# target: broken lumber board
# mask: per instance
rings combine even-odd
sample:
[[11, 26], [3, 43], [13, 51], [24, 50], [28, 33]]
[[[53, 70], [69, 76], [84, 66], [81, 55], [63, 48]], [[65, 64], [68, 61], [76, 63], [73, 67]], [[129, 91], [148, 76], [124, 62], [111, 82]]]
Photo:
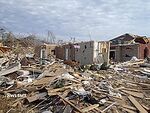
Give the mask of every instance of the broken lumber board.
[[14, 110], [16, 109], [11, 108], [5, 113], [8, 113], [13, 110]]
[[48, 92], [49, 97], [50, 96], [54, 96], [59, 94], [59, 95], [63, 93], [57, 92]]
[[70, 89], [65, 91], [64, 91], [62, 95], [62, 97], [64, 97], [65, 98], [71, 90]]
[[144, 90], [141, 90], [129, 88], [123, 88], [119, 90], [127, 90], [129, 91], [140, 92]]
[[126, 93], [135, 97], [142, 98], [144, 98], [144, 94], [143, 93], [130, 91], [124, 90], [120, 90], [125, 93]]
[[128, 98], [137, 109], [140, 113], [148, 113], [142, 106], [137, 100], [136, 102], [136, 100], [133, 96], [129, 95]]
[[112, 107], [112, 106], [116, 104], [116, 102], [113, 103], [107, 107], [103, 110], [102, 109], [102, 113], [106, 111]]
[[133, 111], [134, 111], [138, 110], [134, 107], [126, 105], [120, 105], [124, 108], [129, 109]]
[[123, 80], [127, 82], [127, 83], [138, 84], [136, 85], [141, 85], [145, 86], [150, 87], [150, 84], [144, 83], [140, 83], [127, 80]]
[[95, 105], [91, 105], [87, 107], [82, 109], [82, 112], [87, 112], [96, 108], [99, 107], [99, 104], [93, 104]]
[[[95, 107], [95, 108], [91, 110], [91, 112], [94, 111], [92, 112], [96, 111], [96, 113], [99, 112], [97, 113], [102, 113], [102, 110], [97, 107]], [[91, 106], [92, 104], [83, 103], [87, 106]], [[83, 107], [83, 109], [84, 109], [84, 108]]]
[[64, 98], [60, 95], [58, 95], [61, 99], [70, 105], [77, 111], [81, 113], [85, 113], [83, 112], [81, 112], [83, 111], [78, 108], [72, 103], [66, 99]]
[[52, 77], [43, 77], [45, 78], [38, 79], [34, 81], [32, 81], [34, 82], [30, 84], [33, 84], [34, 86], [43, 85], [47, 85], [56, 78]]
[[107, 93], [103, 92], [93, 89], [90, 89], [94, 92], [100, 94], [106, 95], [110, 97], [111, 97], [122, 100], [122, 98], [115, 96], [113, 96]]
[[108, 95], [108, 93], [99, 91], [94, 89], [90, 89], [94, 92], [100, 94]]
[[128, 112], [129, 113], [136, 113], [138, 112], [125, 108], [122, 107], [122, 109]]
[[146, 106], [142, 104], [141, 104], [143, 107], [144, 108], [149, 112], [150, 112], [150, 108], [149, 108]]
[[76, 73], [74, 73], [73, 76], [78, 79], [81, 80], [88, 80], [84, 78], [83, 77]]
[[119, 113], [119, 111], [118, 111], [116, 106], [112, 107], [112, 112], [115, 113]]
[[43, 71], [42, 70], [38, 68], [28, 67], [22, 67], [23, 70], [26, 70], [31, 72], [42, 73]]
[[[117, 106], [121, 106], [121, 107], [129, 109], [134, 111], [138, 110], [136, 108], [125, 104], [118, 103], [114, 104]], [[108, 101], [106, 101], [106, 103], [111, 104], [114, 102]]]
[[144, 99], [149, 100], [150, 100], [150, 97]]
[[46, 88], [46, 89], [48, 92], [48, 94], [54, 93], [66, 90], [67, 89], [71, 89], [72, 87], [81, 86], [83, 84], [72, 84], [72, 85], [61, 87], [63, 88], [50, 89], [52, 88]]
[[66, 79], [64, 80], [69, 80], [75, 82], [76, 83], [80, 83], [80, 81], [78, 80], [70, 79]]
[[65, 98], [69, 92], [70, 91], [72, 90], [69, 90], [71, 89], [67, 90], [63, 92], [48, 92], [49, 97], [50, 96], [61, 95], [63, 95], [61, 96]]

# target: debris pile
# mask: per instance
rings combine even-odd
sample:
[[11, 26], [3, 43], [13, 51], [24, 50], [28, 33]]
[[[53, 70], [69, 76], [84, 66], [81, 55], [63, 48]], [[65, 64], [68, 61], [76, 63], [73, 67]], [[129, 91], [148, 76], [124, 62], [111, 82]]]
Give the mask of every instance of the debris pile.
[[127, 62], [113, 65], [109, 69], [105, 70], [93, 70], [87, 69], [83, 71], [77, 70], [61, 61], [56, 61], [50, 62], [45, 65], [32, 64], [29, 66], [19, 66], [18, 68], [14, 68], [19, 65], [10, 65], [10, 63], [5, 63], [5, 62], [1, 64], [2, 71], [0, 71], [1, 74], [0, 79], [0, 86], [1, 88], [0, 93], [1, 101], [2, 105], [4, 101], [8, 103], [0, 108], [0, 112], [15, 113], [19, 112], [24, 113], [78, 113], [76, 112], [83, 113], [129, 113], [146, 113], [150, 112], [150, 83], [149, 78], [145, 77], [141, 77], [141, 70], [144, 68], [138, 65], [141, 64], [145, 61], [134, 58], [132, 60]]

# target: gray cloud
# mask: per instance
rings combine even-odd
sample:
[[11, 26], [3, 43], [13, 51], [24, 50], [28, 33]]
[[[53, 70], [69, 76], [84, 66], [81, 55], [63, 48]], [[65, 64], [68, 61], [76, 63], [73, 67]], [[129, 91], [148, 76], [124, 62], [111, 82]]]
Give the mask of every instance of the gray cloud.
[[36, 34], [46, 33], [47, 30], [51, 30], [53, 32], [57, 35], [63, 37], [71, 37], [69, 36], [77, 37], [84, 40], [89, 39], [89, 34], [91, 34], [92, 38], [98, 40], [106, 40], [111, 38], [117, 35], [128, 32], [137, 34], [142, 35], [149, 35], [150, 31], [149, 32], [150, 21], [149, 23], [150, 11], [149, 13], [150, 7], [150, 0], [134, 0], [130, 1], [126, 0], [73, 0], [23, 0], [10, 0], [8, 1], [4, 0], [0, 0], [0, 25], [3, 25], [7, 27], [11, 30], [15, 32], [22, 32], [24, 33], [29, 32], [38, 33]]

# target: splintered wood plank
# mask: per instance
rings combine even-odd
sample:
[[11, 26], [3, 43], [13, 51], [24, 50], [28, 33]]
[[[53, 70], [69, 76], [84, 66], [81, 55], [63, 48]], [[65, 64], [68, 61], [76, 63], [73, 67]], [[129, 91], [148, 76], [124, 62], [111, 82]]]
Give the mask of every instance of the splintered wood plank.
[[142, 98], [144, 97], [144, 94], [139, 92], [130, 91], [124, 90], [120, 90], [125, 93], [126, 93], [135, 97]]
[[137, 100], [136, 102], [136, 100], [133, 96], [129, 95], [128, 98], [132, 103], [140, 112], [141, 113], [148, 113], [142, 106]]
[[140, 83], [131, 81], [127, 80], [129, 81], [125, 80], [127, 83], [138, 84], [136, 85], [141, 85], [141, 87], [144, 86], [150, 87], [150, 84], [144, 83]]
[[[96, 113], [102, 113], [102, 110], [98, 108], [100, 106], [96, 107], [95, 108], [90, 111]], [[90, 106], [93, 104], [85, 103], [85, 105]], [[94, 111], [95, 111], [96, 112], [94, 112]]]
[[71, 102], [60, 95], [58, 95], [62, 100], [63, 98], [63, 102], [64, 101], [71, 106], [77, 111], [80, 113], [84, 113], [85, 112], [81, 112], [83, 111], [78, 108], [72, 103]]
[[138, 112], [125, 108], [121, 108], [124, 110], [128, 112], [129, 113], [136, 113]]
[[96, 108], [99, 107], [99, 104], [93, 104], [95, 105], [91, 105], [83, 109], [82, 108], [82, 112], [87, 112]]
[[112, 108], [112, 112], [115, 113], [119, 113], [119, 112], [116, 106], [115, 106], [113, 107]]
[[134, 107], [126, 105], [121, 105], [122, 107], [128, 109], [136, 111], [137, 109]]
[[50, 83], [50, 82], [54, 80], [54, 77], [43, 77], [45, 78], [38, 79], [34, 81], [32, 81], [34, 82], [30, 84], [33, 84], [34, 86], [41, 85], [46, 85]]
[[142, 90], [129, 88], [123, 88], [120, 90], [125, 90], [129, 91], [140, 92], [144, 90]]
[[103, 110], [102, 109], [102, 113], [106, 111], [112, 107], [112, 106], [116, 104], [116, 102], [113, 103], [107, 107]]
[[81, 84], [72, 84], [72, 85], [61, 87], [63, 88], [50, 89], [52, 88], [46, 88], [49, 94], [63, 91], [67, 89], [71, 89], [73, 87], [77, 86], [81, 86]]
[[150, 112], [150, 108], [146, 106], [143, 104], [141, 104], [143, 107], [144, 108], [148, 111]]

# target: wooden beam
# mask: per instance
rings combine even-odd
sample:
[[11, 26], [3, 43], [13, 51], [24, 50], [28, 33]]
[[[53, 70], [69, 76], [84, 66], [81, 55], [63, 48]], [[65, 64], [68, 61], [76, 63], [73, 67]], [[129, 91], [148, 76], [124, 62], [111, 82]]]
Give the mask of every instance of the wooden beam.
[[71, 89], [72, 87], [81, 86], [83, 84], [72, 84], [72, 85], [61, 87], [63, 88], [50, 89], [52, 88], [47, 88], [45, 89], [49, 92], [47, 93], [50, 94], [64, 91], [68, 89]]
[[125, 93], [126, 93], [135, 97], [142, 98], [144, 97], [144, 94], [139, 92], [130, 91], [124, 90], [120, 90]]
[[133, 96], [129, 95], [128, 98], [130, 100], [140, 113], [148, 113], [142, 106], [137, 100], [136, 102], [136, 100]]
[[122, 107], [122, 109], [128, 112], [129, 113], [136, 113], [138, 112], [125, 108]]
[[109, 109], [114, 105], [117, 103], [115, 102], [113, 103], [107, 107], [103, 110], [102, 109], [102, 113]]
[[58, 95], [60, 98], [71, 106], [77, 111], [80, 113], [84, 113], [85, 112], [81, 112], [83, 111], [78, 108], [72, 103], [66, 99], [64, 98], [60, 95]]
[[134, 107], [126, 105], [121, 105], [122, 107], [133, 111], [134, 111], [138, 110]]

